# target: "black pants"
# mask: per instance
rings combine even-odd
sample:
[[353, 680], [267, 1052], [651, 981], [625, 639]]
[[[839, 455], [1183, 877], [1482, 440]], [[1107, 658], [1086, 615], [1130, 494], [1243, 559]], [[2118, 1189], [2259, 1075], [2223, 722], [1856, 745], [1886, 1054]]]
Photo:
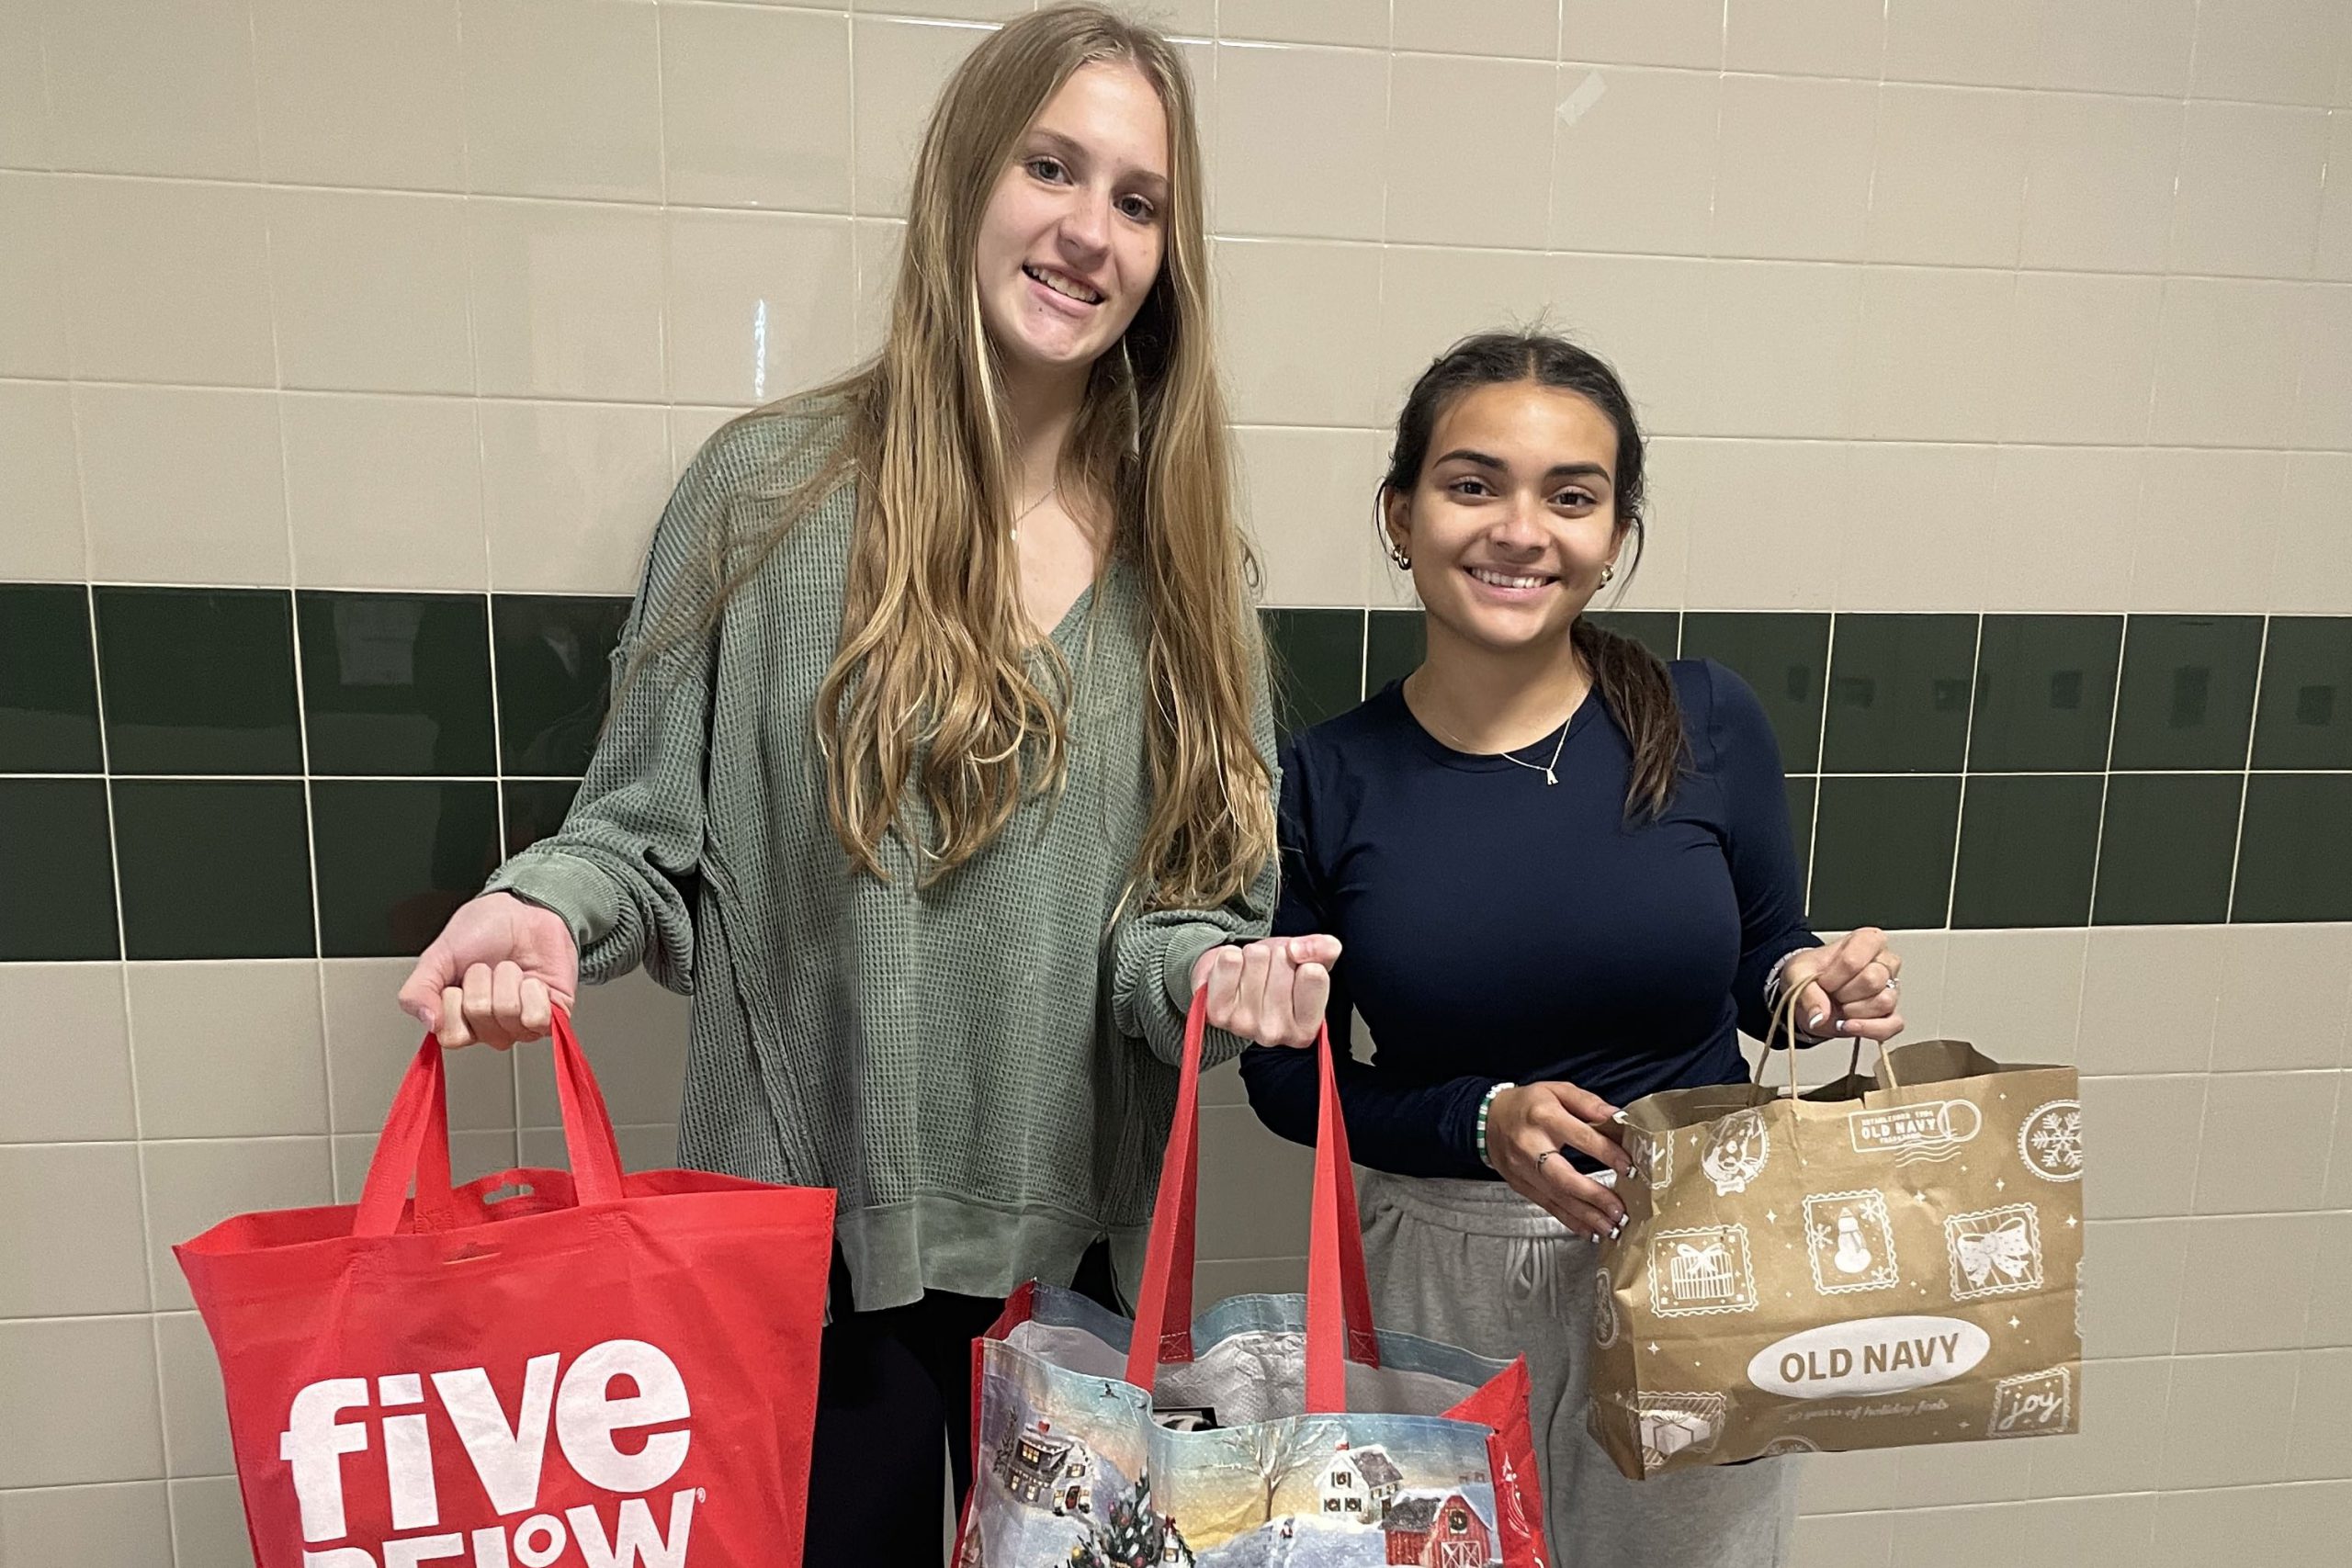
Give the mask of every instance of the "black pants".
[[[837, 1253], [832, 1274], [832, 1322], [823, 1333], [803, 1568], [910, 1568], [944, 1561], [942, 1507], [951, 1465], [956, 1507], [960, 1511], [971, 1484], [971, 1345], [1001, 1312], [1001, 1301], [934, 1292], [906, 1306], [868, 1313], [851, 1312], [846, 1271]], [[1118, 1311], [1106, 1246], [1097, 1243], [1081, 1264], [1075, 1288]]]

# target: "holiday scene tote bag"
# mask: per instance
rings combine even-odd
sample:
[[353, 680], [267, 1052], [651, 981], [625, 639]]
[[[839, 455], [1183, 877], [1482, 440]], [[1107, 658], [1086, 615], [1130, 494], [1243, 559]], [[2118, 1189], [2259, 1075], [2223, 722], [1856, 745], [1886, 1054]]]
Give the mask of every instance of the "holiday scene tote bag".
[[1755, 1085], [1670, 1091], [1640, 1100], [1623, 1113], [1633, 1173], [1619, 1184], [1629, 1223], [1605, 1248], [1599, 1278], [1589, 1420], [1593, 1434], [1627, 1476], [1785, 1452], [1858, 1450], [2065, 1434], [2079, 1430], [2083, 1141], [2077, 1075], [2071, 1067], [2000, 1065], [1962, 1042], [1935, 1040], [1884, 1052], [1876, 1079], [1855, 1075], [1804, 1095], [1779, 1095]]
[[553, 1051], [570, 1170], [514, 1169], [451, 1189], [442, 1048], [428, 1035], [396, 1095], [357, 1205], [248, 1214], [229, 1220], [175, 1249], [218, 1351], [251, 1547], [259, 1568], [379, 1568], [438, 1561], [476, 1568], [792, 1568], [799, 1562], [833, 1195], [676, 1169], [624, 1176], [605, 1105], [566, 1016], [557, 1013]]
[[1122, 1568], [1173, 1563], [1203, 1568], [1322, 1568], [1408, 1563], [1431, 1568], [1548, 1568], [1530, 1433], [1525, 1368], [1373, 1326], [1355, 1201], [1328, 1038], [1320, 1041], [1322, 1091], [1306, 1296], [1239, 1296], [1192, 1317], [1202, 1001], [1194, 998], [1177, 1110], [1159, 1190], [1137, 1318], [1132, 1323], [1069, 1291], [1026, 1285], [975, 1350], [975, 1487], [963, 1521], [959, 1562], [967, 1568]]

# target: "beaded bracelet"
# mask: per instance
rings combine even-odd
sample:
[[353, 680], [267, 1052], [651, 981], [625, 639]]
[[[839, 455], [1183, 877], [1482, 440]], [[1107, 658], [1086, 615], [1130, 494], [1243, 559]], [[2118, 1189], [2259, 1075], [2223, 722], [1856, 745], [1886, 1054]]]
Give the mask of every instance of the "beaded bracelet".
[[1481, 1162], [1492, 1168], [1494, 1165], [1487, 1149], [1487, 1129], [1493, 1103], [1500, 1093], [1516, 1087], [1511, 1081], [1497, 1082], [1486, 1091], [1478, 1105], [1476, 1119], [1476, 1148]]
[[[1786, 971], [1792, 959], [1803, 953], [1818, 950], [1811, 947], [1799, 947], [1782, 954], [1768, 972], [1763, 987], [1763, 1001], [1768, 1014], [1777, 1014], [1781, 998], [1781, 994], [1786, 979]], [[1790, 1043], [1793, 1045], [1817, 1042], [1828, 1036], [1815, 1037], [1808, 1029], [1802, 1029], [1792, 1016], [1789, 1023]]]

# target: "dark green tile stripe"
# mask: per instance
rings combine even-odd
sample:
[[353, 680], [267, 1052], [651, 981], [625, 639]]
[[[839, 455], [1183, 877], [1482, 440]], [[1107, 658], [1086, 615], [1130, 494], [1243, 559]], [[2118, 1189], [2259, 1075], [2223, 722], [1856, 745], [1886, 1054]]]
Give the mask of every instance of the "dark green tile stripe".
[[1792, 776], [1786, 780], [1786, 793], [1794, 862], [1798, 868], [1801, 892], [1809, 889], [1814, 844], [1818, 779], [1806, 776]]
[[1972, 773], [2095, 773], [2106, 770], [2108, 761], [2124, 627], [2122, 615], [1988, 615], [1984, 619], [1975, 672], [1974, 702], [1966, 763]]
[[1978, 775], [1966, 779], [1951, 917], [1954, 928], [1973, 929], [2084, 925], [2090, 916], [2105, 778], [2098, 774], [2046, 776]]
[[579, 597], [499, 595], [492, 602], [492, 619], [497, 673], [498, 711], [504, 773], [537, 776], [577, 776], [584, 771], [603, 719], [608, 683], [608, 658], [628, 613], [628, 601]]
[[112, 785], [125, 953], [130, 959], [201, 959], [308, 956], [316, 953], [304, 784], [300, 779], [224, 781], [117, 779]]
[[1826, 930], [1869, 924], [1902, 929], [1941, 928], [1948, 920], [1962, 782], [1958, 776], [1888, 777], [1825, 776], [1820, 780], [1809, 906], [1814, 923]]
[[105, 587], [95, 591], [98, 656], [109, 768], [116, 774], [300, 775], [304, 770], [296, 694], [290, 594], [283, 591]]
[[2263, 619], [2258, 616], [2134, 615], [2128, 622], [2110, 766], [2121, 771], [2242, 770], [2246, 765], [2256, 675], [2262, 651]]
[[2109, 778], [2093, 919], [2100, 925], [2208, 923], [2226, 920], [2245, 782], [2241, 774], [2115, 774]]
[[496, 770], [486, 604], [480, 596], [302, 592], [298, 598], [303, 697], [311, 772], [329, 775], [492, 775]]
[[1588, 618], [1602, 628], [1629, 637], [1642, 644], [1661, 660], [1670, 660], [1679, 657], [1682, 615], [1679, 612], [1609, 610], [1588, 612]]
[[0, 773], [97, 773], [103, 765], [87, 592], [76, 585], [58, 584], [0, 584]]
[[1827, 710], [1822, 743], [1821, 770], [1828, 773], [1961, 773], [1967, 754], [1972, 677], [1976, 657], [1977, 617], [1971, 615], [1847, 615], [1837, 617], [1830, 660]]
[[105, 959], [119, 956], [106, 784], [101, 779], [0, 778], [0, 959], [51, 961]]
[[1755, 613], [1688, 612], [1681, 617], [1680, 656], [1715, 660], [1740, 675], [1757, 694], [1776, 732], [1786, 769], [1794, 773], [1815, 773], [1820, 760], [1823, 695], [1828, 660], [1831, 618], [1827, 614], [1760, 612]]
[[2232, 918], [2247, 923], [2343, 919], [2346, 892], [2352, 878], [2352, 773], [2256, 774], [2248, 779]]
[[1363, 689], [1366, 697], [1406, 677], [1422, 661], [1426, 651], [1426, 630], [1423, 612], [1417, 609], [1376, 609], [1369, 612]]
[[2270, 621], [2256, 710], [2253, 767], [2258, 770], [2352, 770], [2352, 617], [2278, 617]]
[[1263, 616], [1272, 665], [1272, 682], [1277, 727], [1285, 737], [1343, 713], [1363, 699], [1368, 612], [1362, 609], [1267, 609]]
[[321, 949], [327, 957], [421, 952], [458, 907], [472, 896], [503, 856], [497, 787], [487, 782], [320, 780], [312, 786], [313, 840], [317, 851]]
[[[0, 584], [0, 961], [413, 953], [496, 860], [559, 828], [603, 718], [611, 650], [628, 604], [607, 597]], [[1792, 839], [1815, 923], [1969, 927], [2352, 919], [2352, 617], [1605, 611], [1594, 619], [1661, 655], [1716, 658], [1754, 687], [1783, 746]], [[1412, 669], [1425, 653], [1425, 620], [1417, 609], [1274, 609], [1264, 613], [1284, 732], [1338, 714]]]
[[578, 791], [578, 781], [532, 780], [506, 780], [502, 785], [505, 852], [510, 856], [560, 829]]
[[[399, 954], [417, 951], [503, 853], [559, 826], [602, 716], [609, 652], [628, 605], [610, 598], [0, 583], [0, 961]], [[510, 666], [492, 678], [493, 617]], [[510, 706], [503, 779], [496, 702]]]

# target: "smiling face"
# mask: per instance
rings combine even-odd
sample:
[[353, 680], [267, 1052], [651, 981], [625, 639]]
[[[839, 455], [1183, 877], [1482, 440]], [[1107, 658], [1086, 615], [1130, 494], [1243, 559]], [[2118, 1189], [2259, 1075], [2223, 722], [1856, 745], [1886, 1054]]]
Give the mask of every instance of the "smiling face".
[[1615, 497], [1618, 432], [1607, 415], [1582, 393], [1522, 380], [1476, 387], [1459, 396], [1437, 419], [1419, 479], [1410, 492], [1386, 491], [1383, 501], [1390, 539], [1411, 558], [1414, 581], [1437, 636], [1447, 635], [1497, 653], [1558, 645], [1598, 589], [1602, 570], [1614, 562], [1625, 533]]
[[982, 217], [975, 255], [983, 320], [993, 343], [1014, 372], [1082, 370], [1116, 344], [1147, 299], [1162, 265], [1170, 176], [1167, 118], [1159, 96], [1142, 73], [1126, 62], [1096, 62], [1074, 71], [1018, 141]]

